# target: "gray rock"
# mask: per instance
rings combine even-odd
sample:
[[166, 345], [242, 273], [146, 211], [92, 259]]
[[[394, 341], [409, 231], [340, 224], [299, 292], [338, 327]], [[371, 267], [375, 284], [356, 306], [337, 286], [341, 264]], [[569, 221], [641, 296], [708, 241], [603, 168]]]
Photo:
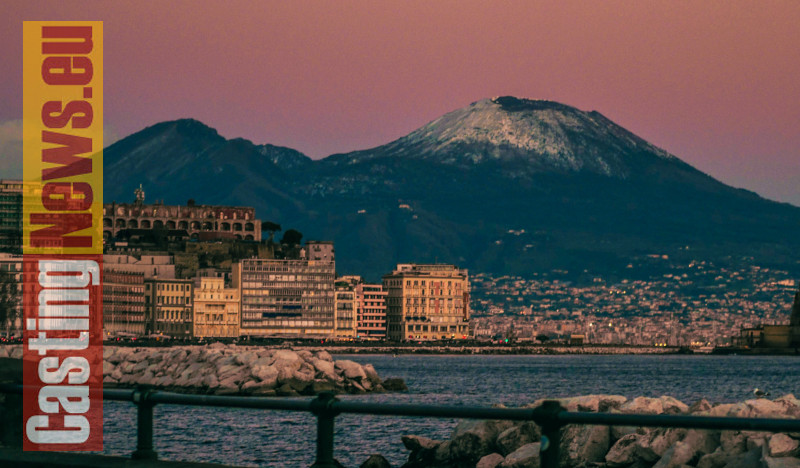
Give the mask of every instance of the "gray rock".
[[781, 458], [765, 457], [763, 459], [765, 468], [800, 468], [800, 459], [792, 457]]
[[535, 424], [531, 422], [524, 422], [524, 423], [516, 425], [500, 433], [497, 437], [495, 444], [500, 454], [505, 456], [513, 452], [522, 446], [530, 443], [539, 441], [541, 437], [541, 429]]
[[501, 468], [539, 468], [540, 464], [540, 443], [537, 442], [524, 445], [514, 452], [508, 455], [500, 465]]
[[321, 379], [315, 379], [311, 385], [311, 390], [313, 394], [318, 394], [324, 392], [333, 392], [336, 390], [336, 386], [331, 382], [327, 380]]
[[475, 468], [496, 468], [504, 461], [504, 457], [498, 453], [492, 453], [481, 458], [476, 465]]
[[319, 351], [314, 354], [316, 358], [324, 361], [333, 362], [333, 359], [331, 355], [326, 351]]
[[103, 361], [103, 375], [106, 376], [112, 374], [116, 368], [117, 367], [107, 361]]
[[252, 368], [251, 373], [252, 376], [258, 379], [262, 382], [270, 385], [273, 387], [277, 385], [279, 373], [275, 367], [271, 366], [258, 366]]
[[761, 462], [761, 449], [756, 448], [750, 451], [734, 456], [723, 468], [759, 468], [763, 466]]
[[360, 468], [391, 468], [390, 463], [381, 455], [377, 454], [373, 454], [363, 463], [360, 466]]
[[284, 384], [282, 385], [276, 389], [276, 393], [281, 396], [300, 396], [300, 394], [289, 385], [288, 384]]
[[562, 466], [576, 466], [587, 463], [603, 461], [610, 448], [610, 428], [607, 426], [597, 426], [571, 425], [563, 428], [561, 438], [562, 444], [560, 453]]
[[367, 377], [368, 381], [374, 385], [381, 384], [381, 380], [377, 372], [372, 364], [364, 364], [362, 368]]
[[323, 360], [316, 358], [311, 359], [311, 363], [315, 369], [320, 372], [327, 378], [331, 380], [337, 380], [338, 376], [337, 376], [333, 362]]
[[697, 413], [709, 411], [713, 407], [706, 399], [702, 399], [692, 404], [689, 408], [689, 413]]
[[391, 391], [389, 392], [398, 391], [408, 391], [408, 388], [402, 378], [389, 378], [384, 380], [382, 384], [386, 391]]
[[619, 395], [610, 395], [601, 394], [597, 395], [591, 395], [579, 396], [561, 399], [558, 401], [569, 411], [579, 411], [602, 412], [606, 412], [612, 409], [620, 408], [623, 404], [627, 402], [627, 398]]
[[335, 368], [341, 369], [345, 378], [352, 379], [366, 379], [366, 374], [363, 369], [361, 365], [353, 361], [349, 360], [340, 360], [334, 362]]
[[777, 433], [779, 434], [774, 434], [769, 437], [768, 446], [769, 456], [778, 458], [783, 457], [793, 456], [797, 454], [800, 443], [785, 434]]
[[717, 450], [710, 454], [704, 455], [699, 459], [697, 464], [697, 468], [723, 468], [727, 464], [731, 457], [731, 456], [724, 452], [721, 446]]
[[641, 436], [638, 434], [629, 434], [621, 438], [613, 445], [605, 456], [605, 461], [610, 468], [626, 467], [634, 463], [637, 458], [637, 445]]
[[458, 424], [452, 435], [449, 450], [451, 459], [472, 463], [476, 463], [482, 457], [495, 451], [494, 441], [501, 432], [511, 427], [512, 423], [508, 421], [490, 420], [483, 420], [479, 421], [471, 420], [465, 420]]
[[638, 397], [629, 401], [620, 406], [620, 411], [624, 413], [651, 414], [673, 414], [686, 413], [690, 410], [687, 405], [672, 397], [668, 396], [662, 396], [658, 398]]
[[693, 460], [697, 453], [690, 444], [682, 441], [679, 441], [667, 450], [662, 457], [652, 468], [679, 468]]
[[251, 352], [246, 352], [236, 355], [235, 360], [236, 363], [242, 365], [249, 365], [258, 359], [258, 355], [254, 352], [250, 351]]
[[425, 450], [435, 450], [442, 442], [414, 435], [405, 435], [401, 437], [402, 444], [410, 451]]
[[645, 461], [654, 462], [660, 459], [668, 449], [678, 441], [682, 439], [686, 433], [685, 429], [673, 429], [660, 429], [652, 430], [639, 439], [637, 445], [637, 456]]
[[723, 451], [730, 455], [733, 455], [746, 452], [747, 450], [747, 437], [739, 431], [722, 431], [720, 434], [720, 444]]

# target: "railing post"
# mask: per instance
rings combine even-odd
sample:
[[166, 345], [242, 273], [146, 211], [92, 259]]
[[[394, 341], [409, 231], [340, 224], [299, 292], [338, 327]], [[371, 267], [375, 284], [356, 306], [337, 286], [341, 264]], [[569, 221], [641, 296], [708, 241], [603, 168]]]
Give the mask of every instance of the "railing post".
[[332, 392], [321, 392], [316, 399], [311, 402], [311, 410], [317, 417], [317, 431], [317, 451], [316, 460], [311, 468], [338, 468], [340, 465], [334, 460], [334, 420], [338, 413], [331, 407], [337, 400]]
[[132, 453], [131, 458], [141, 460], [157, 460], [157, 454], [153, 449], [153, 409], [155, 404], [149, 401], [151, 390], [138, 388], [133, 391], [133, 401], [137, 407], [137, 449]]
[[534, 421], [541, 427], [542, 431], [540, 450], [540, 463], [541, 468], [559, 468], [559, 455], [562, 424], [559, 421], [558, 414], [566, 410], [557, 400], [545, 400], [542, 405], [534, 409], [533, 414]]

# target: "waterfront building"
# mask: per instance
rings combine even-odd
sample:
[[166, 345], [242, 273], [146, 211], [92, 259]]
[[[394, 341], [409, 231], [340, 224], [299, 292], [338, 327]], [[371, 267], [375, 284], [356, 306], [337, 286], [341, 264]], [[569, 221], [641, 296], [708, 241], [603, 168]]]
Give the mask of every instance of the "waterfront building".
[[157, 278], [144, 280], [145, 290], [145, 303], [146, 317], [145, 334], [150, 335], [154, 334], [168, 336], [174, 338], [191, 338], [193, 334], [193, 315], [194, 281], [189, 279]]
[[244, 259], [233, 266], [233, 286], [239, 288], [241, 300], [241, 317], [240, 334], [247, 336], [298, 336], [333, 337], [335, 332], [334, 288], [335, 268], [332, 243], [310, 243], [302, 250], [300, 259]]
[[[22, 306], [23, 294], [23, 256], [6, 252], [0, 252], [0, 270], [4, 275], [3, 281], [8, 281], [8, 285], [0, 284], [0, 288], [8, 287], [9, 291], [0, 290], [0, 294], [8, 294], [8, 299], [14, 298], [15, 305], [8, 315], [9, 319], [13, 316], [14, 318], [5, 324], [0, 324], [0, 332], [12, 334], [21, 331], [22, 316], [23, 312]], [[5, 300], [5, 298], [0, 298], [0, 300]]]
[[124, 335], [143, 335], [145, 331], [145, 316], [144, 273], [140, 271], [126, 270], [104, 265], [103, 270], [103, 324], [104, 332], [107, 336]]
[[175, 277], [175, 267], [171, 255], [149, 254], [142, 254], [138, 255], [111, 253], [103, 255], [103, 306], [104, 328], [107, 335], [131, 334], [142, 335], [152, 332], [152, 322], [150, 329], [146, 326], [148, 322], [146, 315], [144, 280], [157, 278], [170, 279]]
[[349, 281], [337, 281], [335, 285], [335, 338], [341, 338], [352, 339], [356, 337], [356, 303], [357, 305], [355, 286]]
[[398, 264], [396, 269], [383, 277], [383, 286], [388, 293], [386, 298], [388, 335], [392, 340], [431, 340], [467, 338], [470, 332], [469, 283], [468, 272], [453, 265], [439, 264]]
[[22, 237], [22, 210], [23, 182], [18, 180], [0, 180], [0, 252], [21, 253]]
[[107, 240], [115, 237], [122, 231], [143, 229], [148, 230], [162, 229], [169, 233], [178, 230], [185, 231], [190, 238], [195, 239], [225, 238], [261, 241], [261, 221], [255, 218], [255, 209], [251, 207], [219, 206], [211, 205], [197, 205], [191, 200], [185, 205], [144, 204], [144, 191], [141, 187], [135, 191], [135, 201], [131, 203], [117, 203], [103, 204], [103, 237]]
[[360, 283], [356, 286], [357, 308], [357, 337], [361, 339], [374, 340], [382, 340], [386, 338], [387, 322], [387, 314], [386, 299], [387, 293], [381, 284]]
[[235, 288], [226, 288], [224, 277], [210, 276], [196, 277], [194, 283], [194, 336], [205, 338], [235, 338], [239, 336], [240, 313], [239, 289]]

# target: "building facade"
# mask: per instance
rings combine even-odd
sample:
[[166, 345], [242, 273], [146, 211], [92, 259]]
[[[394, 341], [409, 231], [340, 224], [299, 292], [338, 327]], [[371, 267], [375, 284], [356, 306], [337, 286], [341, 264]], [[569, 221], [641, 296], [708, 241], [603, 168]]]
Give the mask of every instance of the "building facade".
[[23, 272], [22, 255], [18, 255], [5, 252], [0, 252], [0, 307], [8, 307], [4, 314], [7, 323], [0, 323], [0, 332], [10, 335], [18, 334], [21, 330], [21, 326], [23, 315]]
[[159, 278], [175, 278], [175, 268], [173, 256], [164, 254], [132, 254], [108, 253], [103, 255], [103, 263], [104, 269], [122, 271], [141, 272], [146, 279]]
[[173, 338], [193, 338], [193, 313], [194, 285], [193, 280], [185, 279], [158, 279], [145, 279], [145, 300], [146, 318], [145, 335], [161, 335]]
[[381, 284], [360, 283], [356, 286], [357, 308], [357, 337], [361, 339], [372, 340], [382, 340], [386, 338], [387, 334], [387, 314], [386, 299], [387, 293]]
[[247, 336], [300, 336], [333, 337], [335, 329], [334, 296], [335, 262], [307, 259], [294, 260], [247, 259], [235, 264], [233, 272], [233, 286], [240, 289], [241, 305], [241, 317], [240, 334]]
[[146, 315], [145, 311], [144, 272], [139, 272], [112, 268], [103, 265], [103, 328], [107, 337], [130, 335], [143, 335], [145, 331]]
[[22, 237], [22, 214], [23, 206], [22, 202], [23, 190], [23, 185], [22, 181], [14, 180], [0, 180], [0, 252], [21, 253]]
[[394, 272], [383, 277], [383, 286], [388, 293], [386, 297], [387, 311], [387, 334], [391, 340], [435, 340], [465, 338], [469, 336], [470, 309], [469, 304], [469, 282], [467, 270], [452, 265], [436, 264], [398, 264]]
[[357, 305], [356, 290], [355, 286], [351, 283], [347, 281], [337, 281], [335, 287], [335, 337], [342, 339], [353, 339], [357, 336], [356, 327], [356, 309]]
[[198, 238], [202, 235], [209, 234], [225, 237], [257, 241], [261, 241], [261, 221], [255, 218], [255, 209], [251, 207], [217, 206], [188, 204], [184, 206], [144, 203], [144, 192], [140, 187], [136, 192], [136, 199], [134, 203], [119, 203], [103, 204], [103, 239], [115, 238], [120, 231], [131, 229], [164, 229], [168, 231], [183, 230], [192, 238]]
[[107, 335], [142, 335], [152, 333], [152, 325], [145, 307], [145, 280], [157, 278], [171, 279], [175, 277], [175, 266], [171, 255], [145, 254], [138, 255], [112, 253], [103, 255], [103, 285], [104, 329]]
[[194, 336], [204, 338], [235, 338], [239, 337], [240, 309], [239, 290], [235, 288], [225, 288], [225, 280], [221, 277], [204, 276], [196, 278], [194, 284]]

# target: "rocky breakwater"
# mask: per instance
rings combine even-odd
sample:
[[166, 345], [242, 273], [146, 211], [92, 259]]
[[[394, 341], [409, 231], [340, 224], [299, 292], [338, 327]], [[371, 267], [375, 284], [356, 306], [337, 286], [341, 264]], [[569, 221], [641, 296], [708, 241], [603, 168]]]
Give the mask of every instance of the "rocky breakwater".
[[[787, 434], [744, 431], [717, 431], [703, 430], [569, 425], [563, 429], [559, 463], [562, 468], [687, 468], [800, 468], [800, 433]], [[516, 423], [507, 421], [467, 421], [460, 422], [448, 441], [437, 441], [415, 436], [403, 436], [403, 444], [412, 452], [402, 468], [460, 468], [464, 467], [491, 468], [539, 468], [540, 428], [531, 422]], [[622, 396], [606, 395], [590, 395], [559, 400], [570, 411], [591, 411], [645, 414], [673, 414], [738, 417], [800, 418], [800, 402], [791, 394], [773, 400], [758, 399], [732, 404], [711, 405], [706, 399], [689, 405], [668, 396], [657, 398], [640, 397], [630, 400]], [[540, 401], [526, 407], [539, 406]]]
[[223, 395], [289, 396], [312, 395], [327, 391], [356, 394], [360, 393], [408, 390], [401, 379], [381, 379], [371, 364], [361, 364], [348, 360], [334, 360], [329, 353], [322, 351], [314, 353], [305, 350], [275, 349], [252, 347], [227, 346], [216, 344], [208, 346], [195, 346], [154, 348], [104, 347], [103, 381], [106, 388], [120, 387], [124, 388], [145, 385], [169, 391]]

